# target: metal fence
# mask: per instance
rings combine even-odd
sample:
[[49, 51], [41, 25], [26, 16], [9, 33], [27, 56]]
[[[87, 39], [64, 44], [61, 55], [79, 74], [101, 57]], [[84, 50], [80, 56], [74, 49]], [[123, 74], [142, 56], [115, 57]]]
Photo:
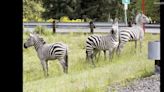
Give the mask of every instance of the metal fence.
[[[90, 29], [89, 24], [88, 22], [75, 22], [71, 23], [73, 22], [64, 23], [60, 22], [56, 22], [55, 25], [58, 33], [59, 32], [66, 32], [68, 31], [63, 31], [61, 30], [68, 29], [77, 30], [82, 29], [86, 29], [86, 31], [85, 30], [79, 31], [72, 31], [74, 32], [89, 32], [88, 30]], [[27, 29], [33, 30], [36, 26], [42, 26], [46, 28], [52, 29], [53, 28], [53, 24], [51, 23], [39, 22], [41, 23], [36, 22], [38, 23], [28, 22], [24, 22], [23, 25], [24, 28]], [[112, 23], [108, 22], [94, 22], [95, 28], [96, 26], [95, 32], [107, 32], [104, 30], [110, 29], [112, 27]], [[150, 30], [152, 30], [148, 32], [156, 33], [160, 33], [160, 24], [145, 24], [145, 28], [147, 31]], [[124, 24], [126, 23], [119, 23], [119, 27], [128, 27]], [[60, 31], [57, 29], [61, 29]], [[101, 30], [101, 31], [99, 30], [100, 28]]]

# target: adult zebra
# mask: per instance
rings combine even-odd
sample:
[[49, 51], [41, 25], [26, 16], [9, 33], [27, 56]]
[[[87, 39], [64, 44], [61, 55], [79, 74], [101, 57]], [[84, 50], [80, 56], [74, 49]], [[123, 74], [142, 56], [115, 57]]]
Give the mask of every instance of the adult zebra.
[[34, 46], [37, 53], [39, 59], [40, 59], [43, 69], [45, 77], [46, 76], [50, 75], [48, 73], [48, 60], [53, 60], [58, 59], [63, 68], [63, 70], [66, 74], [68, 71], [68, 55], [67, 51], [68, 53], [67, 49], [68, 51], [67, 45], [64, 44], [60, 42], [55, 43], [51, 44], [45, 44], [47, 43], [43, 40], [44, 39], [40, 37], [36, 34], [30, 34], [28, 39], [27, 40], [24, 44], [24, 48], [28, 48], [29, 47]]
[[89, 61], [91, 60], [93, 65], [95, 66], [93, 59], [94, 57], [96, 58], [97, 53], [101, 51], [102, 49], [103, 51], [108, 50], [109, 52], [109, 58], [111, 61], [114, 53], [114, 52], [116, 49], [119, 43], [119, 36], [118, 32], [119, 34], [118, 25], [118, 21], [114, 23], [113, 22], [112, 29], [109, 34], [104, 36], [100, 35], [92, 35], [87, 38], [86, 43], [86, 56], [87, 62], [89, 59]]
[[149, 23], [149, 18], [145, 15], [141, 13], [138, 13], [135, 19], [136, 23], [136, 25], [131, 26], [133, 27], [120, 29], [119, 44], [117, 51], [117, 53], [119, 56], [121, 51], [122, 53], [122, 50], [125, 44], [129, 41], [135, 41], [135, 48], [137, 48], [137, 42], [139, 39], [140, 43], [140, 53], [141, 51], [142, 45], [142, 41], [144, 37], [144, 33], [143, 26], [144, 23]]

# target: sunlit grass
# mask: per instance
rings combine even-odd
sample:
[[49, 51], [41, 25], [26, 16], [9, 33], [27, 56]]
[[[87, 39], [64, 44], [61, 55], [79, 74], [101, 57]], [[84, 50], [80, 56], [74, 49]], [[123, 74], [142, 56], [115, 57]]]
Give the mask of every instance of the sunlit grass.
[[[104, 61], [104, 56], [102, 52], [98, 62], [95, 62], [96, 66], [97, 67], [93, 67], [91, 63], [85, 61], [85, 43], [86, 39], [90, 34], [77, 33], [59, 34], [54, 34], [53, 36], [51, 32], [47, 32], [45, 35], [41, 35], [47, 43], [62, 42], [68, 44], [69, 48], [69, 72], [68, 74], [64, 74], [62, 69], [61, 66], [57, 60], [49, 61], [49, 72], [50, 76], [47, 78], [44, 77], [41, 65], [34, 48], [23, 49], [23, 88], [24, 92], [102, 92], [107, 91], [109, 85], [116, 82], [122, 82], [124, 81], [142, 77], [151, 75], [153, 73], [154, 69], [154, 64], [153, 60], [149, 60], [147, 55], [148, 55], [147, 47], [148, 43], [148, 41], [159, 40], [161, 36], [157, 35], [146, 34], [145, 37], [143, 44], [142, 53], [139, 53], [139, 42], [138, 44], [137, 53], [134, 53], [134, 42], [131, 42], [127, 43], [125, 47], [123, 52], [120, 57], [114, 56], [114, 58], [112, 62], [108, 61], [108, 59]], [[28, 36], [28, 33], [24, 34], [23, 35], [23, 43]]]

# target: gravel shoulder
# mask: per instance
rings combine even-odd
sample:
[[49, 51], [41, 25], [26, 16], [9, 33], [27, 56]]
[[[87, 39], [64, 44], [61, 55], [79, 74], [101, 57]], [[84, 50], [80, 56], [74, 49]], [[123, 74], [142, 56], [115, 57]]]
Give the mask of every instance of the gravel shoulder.
[[147, 77], [139, 79], [136, 79], [128, 83], [128, 84], [129, 85], [123, 86], [117, 83], [116, 84], [112, 84], [110, 87], [109, 85], [108, 92], [160, 92], [160, 74], [157, 74]]

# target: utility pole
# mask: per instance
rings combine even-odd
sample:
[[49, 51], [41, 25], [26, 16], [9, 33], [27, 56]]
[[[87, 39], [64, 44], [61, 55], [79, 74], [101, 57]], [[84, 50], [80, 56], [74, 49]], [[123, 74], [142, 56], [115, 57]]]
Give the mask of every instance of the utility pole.
[[122, 2], [124, 5], [124, 10], [125, 18], [125, 22], [126, 26], [128, 26], [127, 19], [127, 14], [128, 4], [130, 4], [130, 0], [122, 0]]
[[127, 27], [127, 11], [128, 5], [126, 4], [124, 4], [124, 9], [125, 19], [125, 23]]

